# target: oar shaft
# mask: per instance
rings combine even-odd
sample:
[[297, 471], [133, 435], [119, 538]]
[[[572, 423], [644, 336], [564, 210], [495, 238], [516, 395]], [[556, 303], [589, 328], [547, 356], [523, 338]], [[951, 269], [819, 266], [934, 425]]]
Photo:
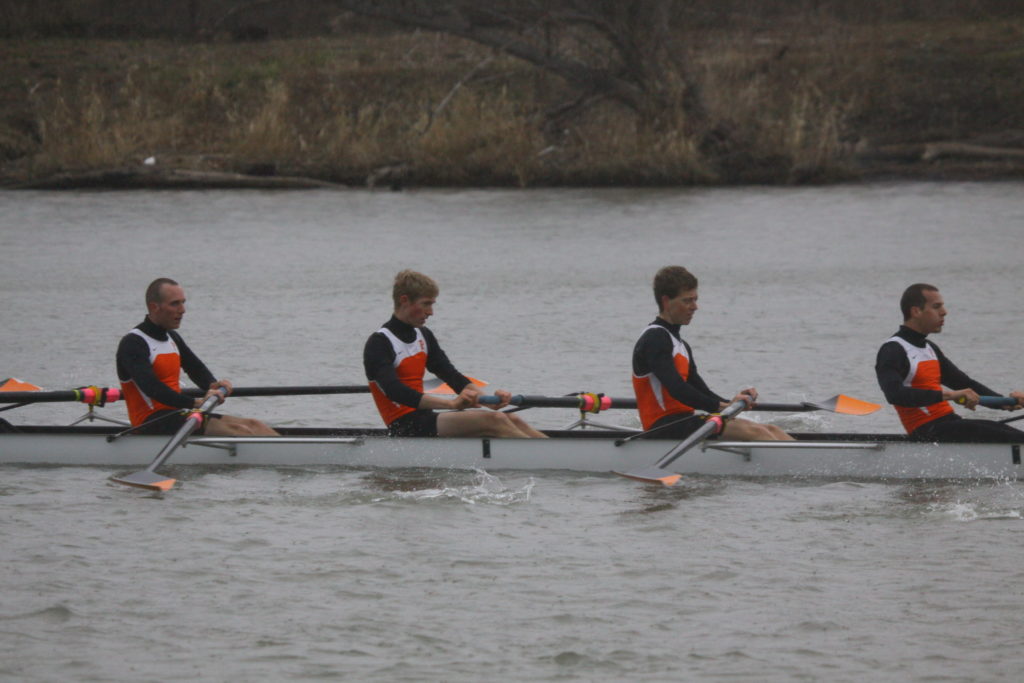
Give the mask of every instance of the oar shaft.
[[698, 428], [695, 432], [674, 447], [654, 464], [641, 469], [624, 472], [614, 471], [618, 475], [648, 483], [661, 483], [667, 486], [673, 485], [681, 478], [681, 474], [668, 472], [665, 468], [682, 455], [714, 434], [721, 431], [724, 427], [724, 421], [740, 412], [747, 407], [747, 402], [741, 400], [726, 407], [720, 414], [708, 416], [705, 423]]
[[[369, 384], [361, 385], [333, 385], [289, 386], [241, 387], [234, 387], [230, 396], [239, 397], [278, 396], [301, 395], [351, 394], [360, 393], [370, 393]], [[187, 388], [182, 391], [183, 394], [196, 397], [205, 395], [206, 390], [195, 388]]]
[[145, 470], [151, 472], [159, 468], [169, 457], [203, 422], [206, 418], [206, 413], [213, 409], [223, 398], [222, 391], [210, 396], [196, 409], [187, 416], [184, 423]]
[[734, 416], [744, 410], [748, 405], [743, 401], [738, 401], [726, 407], [719, 415], [710, 415], [702, 426], [655, 463], [655, 467], [663, 469], [689, 450], [723, 428], [725, 420]]
[[167, 491], [175, 484], [175, 479], [157, 474], [156, 471], [187, 438], [201, 425], [207, 414], [224, 398], [226, 391], [223, 387], [218, 390], [205, 399], [200, 406], [191, 412], [186, 418], [184, 423], [153, 460], [144, 470], [140, 470], [123, 477], [111, 477], [111, 480], [117, 483], [153, 490]]
[[[520, 407], [541, 407], [574, 408], [589, 412], [597, 412], [613, 408], [636, 408], [636, 399], [618, 399], [597, 394], [585, 393], [576, 395], [562, 396], [524, 395], [520, 394], [512, 395], [508, 404]], [[486, 395], [479, 398], [481, 404], [496, 404], [500, 402], [497, 396]]]
[[762, 411], [785, 412], [808, 412], [820, 409], [816, 406], [804, 403], [757, 403], [749, 410]]
[[119, 389], [113, 388], [86, 387], [81, 389], [50, 391], [22, 391], [0, 392], [0, 403], [19, 403], [23, 404], [47, 402], [74, 402], [78, 401], [86, 403], [99, 404], [114, 402], [121, 398], [121, 393]]
[[[593, 406], [597, 405], [599, 410], [616, 409], [637, 409], [636, 398], [620, 398], [605, 396], [598, 394], [584, 394], [568, 396], [517, 395], [511, 396], [510, 405], [521, 407], [554, 407], [577, 408], [594, 413]], [[780, 403], [760, 402], [749, 410], [772, 412], [808, 412], [820, 410], [826, 410], [834, 412], [843, 412], [826, 403]], [[499, 402], [495, 396], [484, 396], [479, 399], [481, 404], [495, 404]], [[597, 397], [596, 401], [590, 397]]]

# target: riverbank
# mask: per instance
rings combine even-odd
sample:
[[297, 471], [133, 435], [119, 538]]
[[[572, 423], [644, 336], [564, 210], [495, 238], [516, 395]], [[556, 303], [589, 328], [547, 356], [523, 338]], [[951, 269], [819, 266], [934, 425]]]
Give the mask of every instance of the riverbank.
[[848, 24], [822, 19], [817, 25], [779, 23], [679, 36], [712, 115], [743, 146], [726, 170], [711, 165], [681, 128], [644, 126], [622, 105], [599, 101], [552, 127], [550, 112], [571, 97], [561, 80], [475, 44], [425, 32], [375, 33], [291, 40], [197, 44], [166, 41], [6, 40], [0, 48], [0, 185], [7, 187], [174, 187], [183, 183], [276, 186], [307, 182], [347, 186], [562, 186], [811, 183], [897, 177], [965, 180], [1024, 177], [1024, 94], [1018, 84], [1024, 60], [1024, 22], [897, 22], [881, 25]]

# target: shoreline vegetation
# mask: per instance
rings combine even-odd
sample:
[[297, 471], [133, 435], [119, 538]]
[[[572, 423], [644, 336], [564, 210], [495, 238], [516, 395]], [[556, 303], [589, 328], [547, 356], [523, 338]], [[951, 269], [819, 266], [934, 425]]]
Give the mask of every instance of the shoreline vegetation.
[[[47, 35], [27, 28], [0, 43], [0, 188], [409, 187], [673, 186], [747, 184], [806, 184], [897, 178], [976, 180], [1024, 179], [1024, 10], [988, 15], [945, 13], [930, 18], [846, 19], [821, 11], [806, 10], [782, 16], [736, 15], [727, 21], [671, 23], [666, 41], [675, 60], [686, 64], [686, 81], [659, 80], [659, 109], [597, 91], [586, 92], [559, 74], [471, 38], [343, 14], [324, 35], [212, 35], [201, 40], [145, 36]], [[700, 118], [689, 103], [699, 91]]]

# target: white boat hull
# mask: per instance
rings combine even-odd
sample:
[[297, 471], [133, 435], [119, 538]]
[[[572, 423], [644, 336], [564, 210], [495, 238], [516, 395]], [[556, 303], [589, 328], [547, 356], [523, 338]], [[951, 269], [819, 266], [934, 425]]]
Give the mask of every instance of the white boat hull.
[[[338, 466], [358, 468], [421, 468], [507, 470], [563, 470], [599, 473], [636, 470], [652, 465], [676, 444], [670, 440], [635, 440], [616, 447], [615, 435], [590, 432], [563, 433], [549, 440], [391, 438], [377, 433], [332, 435], [327, 431], [306, 429], [295, 435], [249, 439], [195, 437], [174, 453], [165, 468], [177, 465], [300, 466]], [[908, 442], [893, 436], [869, 435], [839, 439], [825, 435], [795, 442], [751, 443], [709, 441], [687, 452], [672, 463], [668, 470], [682, 474], [763, 477], [810, 477], [876, 479], [1022, 479], [1019, 444], [933, 444]], [[108, 443], [104, 430], [86, 427], [51, 431], [39, 427], [35, 433], [0, 434], [0, 464], [142, 468], [150, 463], [169, 437], [128, 435]]]

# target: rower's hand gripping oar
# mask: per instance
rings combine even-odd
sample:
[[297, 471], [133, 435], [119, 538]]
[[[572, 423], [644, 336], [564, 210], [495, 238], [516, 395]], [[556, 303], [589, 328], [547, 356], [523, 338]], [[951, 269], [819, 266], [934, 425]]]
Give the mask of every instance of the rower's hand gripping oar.
[[679, 457], [711, 436], [721, 432], [724, 427], [725, 421], [749, 407], [748, 401], [741, 400], [727, 406], [721, 413], [708, 416], [704, 424], [688, 437], [663, 456], [653, 465], [644, 469], [627, 472], [614, 472], [615, 474], [647, 483], [660, 483], [666, 486], [672, 486], [681, 478], [680, 474], [668, 472], [665, 468]]
[[225, 388], [219, 387], [216, 391], [204, 400], [202, 404], [187, 416], [185, 422], [149, 465], [144, 469], [122, 477], [110, 477], [113, 482], [158, 491], [167, 491], [176, 483], [176, 479], [157, 474], [156, 471], [187, 438], [201, 425], [206, 418], [206, 414], [223, 401], [227, 393]]

